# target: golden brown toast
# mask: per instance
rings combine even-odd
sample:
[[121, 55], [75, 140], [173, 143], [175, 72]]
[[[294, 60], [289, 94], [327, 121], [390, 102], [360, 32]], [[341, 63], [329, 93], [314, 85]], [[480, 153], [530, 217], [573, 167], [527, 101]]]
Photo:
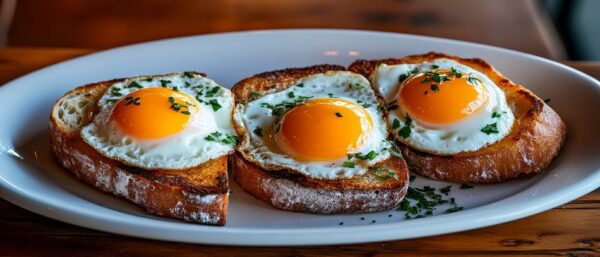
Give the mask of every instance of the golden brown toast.
[[79, 87], [65, 94], [53, 107], [50, 119], [50, 142], [52, 149], [60, 163], [82, 181], [104, 191], [127, 199], [141, 206], [150, 213], [162, 216], [198, 223], [218, 225], [225, 225], [226, 219], [229, 193], [227, 169], [228, 165], [228, 156], [214, 159], [192, 168], [180, 170], [147, 170], [130, 166], [118, 161], [105, 157], [85, 142], [80, 135], [80, 129], [91, 122], [97, 111], [97, 102], [111, 84], [125, 79], [117, 79]]
[[[244, 157], [244, 153], [238, 146], [237, 153], [233, 155], [233, 166], [234, 178], [243, 189], [261, 200], [279, 209], [292, 211], [322, 214], [370, 212], [390, 209], [400, 203], [404, 196], [408, 187], [408, 169], [403, 159], [393, 157], [376, 165], [392, 169], [397, 179], [382, 179], [375, 176], [375, 170], [371, 169], [363, 175], [345, 179], [315, 179], [287, 170], [266, 170]], [[232, 91], [236, 97], [236, 104], [245, 104], [253, 100], [253, 93], [263, 95], [284, 90], [293, 85], [300, 79], [310, 75], [322, 73], [329, 71], [344, 71], [345, 67], [333, 65], [317, 65], [312, 67], [287, 69], [258, 74], [240, 81], [233, 87]], [[237, 123], [234, 123], [243, 143], [248, 136], [246, 130]]]
[[419, 151], [405, 145], [401, 145], [402, 152], [411, 170], [430, 178], [461, 183], [494, 183], [504, 181], [522, 176], [535, 174], [546, 168], [558, 154], [566, 139], [566, 126], [557, 113], [552, 109], [540, 98], [524, 87], [511, 81], [482, 59], [465, 59], [444, 54], [431, 52], [426, 54], [395, 58], [376, 60], [359, 60], [349, 65], [349, 70], [363, 75], [369, 78], [378, 65], [384, 63], [390, 65], [406, 63], [418, 63], [430, 61], [437, 58], [445, 58], [452, 59], [470, 67], [488, 76], [505, 94], [509, 105], [515, 117], [515, 122], [509, 134], [498, 142], [474, 152], [465, 152], [450, 156], [440, 156]]

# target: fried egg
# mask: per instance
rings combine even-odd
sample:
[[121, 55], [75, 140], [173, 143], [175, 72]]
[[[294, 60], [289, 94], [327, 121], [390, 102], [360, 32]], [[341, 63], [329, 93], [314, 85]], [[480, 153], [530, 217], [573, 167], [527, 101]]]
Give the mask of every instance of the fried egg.
[[440, 58], [430, 62], [392, 65], [380, 64], [375, 70], [371, 78], [372, 83], [386, 101], [388, 109], [388, 122], [399, 141], [421, 151], [441, 155], [451, 155], [463, 152], [476, 151], [500, 140], [509, 134], [515, 117], [508, 105], [503, 91], [489, 78], [484, 74], [470, 67], [450, 59]]
[[367, 79], [355, 73], [338, 71], [314, 75], [300, 79], [287, 89], [260, 97], [246, 104], [237, 104], [234, 113], [234, 124], [243, 131], [242, 140], [239, 149], [246, 159], [267, 170], [291, 170], [310, 177], [330, 179], [354, 176], [364, 174], [369, 167], [390, 157], [390, 144], [386, 139], [388, 134], [387, 127], [377, 99]]
[[209, 79], [191, 72], [185, 72], [156, 77], [139, 77], [115, 83], [110, 86], [98, 102], [98, 113], [90, 123], [79, 132], [85, 141], [104, 156], [121, 161], [132, 166], [148, 169], [183, 169], [197, 166], [205, 162], [231, 153], [238, 139], [232, 124], [231, 117], [234, 102], [232, 93]]

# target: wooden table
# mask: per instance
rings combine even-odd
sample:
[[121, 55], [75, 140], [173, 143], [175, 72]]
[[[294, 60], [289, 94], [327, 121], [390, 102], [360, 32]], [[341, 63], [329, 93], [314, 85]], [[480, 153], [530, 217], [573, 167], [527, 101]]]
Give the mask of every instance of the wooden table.
[[[426, 255], [451, 256], [490, 256], [510, 254], [525, 256], [531, 255], [600, 256], [600, 189], [567, 204], [521, 220], [486, 228], [452, 234], [412, 240], [324, 247], [282, 247], [278, 248], [266, 247], [230, 247], [186, 244], [163, 242], [133, 238], [105, 233], [77, 227], [47, 218], [27, 211], [0, 199], [0, 256], [109, 256], [113, 255], [140, 256], [252, 256], [256, 255], [277, 256], [317, 256], [326, 255], [349, 256], [379, 256], [398, 255], [403, 256]], [[0, 85], [8, 81], [38, 68], [63, 60], [91, 52], [83, 49], [19, 48], [0, 48]], [[600, 79], [600, 62], [591, 63], [571, 62], [570, 65]]]

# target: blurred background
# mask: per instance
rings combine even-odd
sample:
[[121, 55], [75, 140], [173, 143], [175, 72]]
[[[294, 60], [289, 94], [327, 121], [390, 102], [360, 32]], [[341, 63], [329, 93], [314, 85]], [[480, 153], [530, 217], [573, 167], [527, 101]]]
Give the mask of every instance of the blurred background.
[[374, 30], [415, 34], [457, 39], [493, 45], [530, 53], [557, 60], [600, 60], [600, 1], [596, 0], [377, 0], [370, 1], [352, 0], [341, 1], [331, 0], [224, 0], [190, 1], [176, 0], [164, 1], [142, 0], [133, 1], [115, 0], [94, 1], [90, 0], [0, 0], [0, 47], [50, 47], [100, 49], [138, 42], [180, 36], [246, 30], [292, 28], [337, 28]]

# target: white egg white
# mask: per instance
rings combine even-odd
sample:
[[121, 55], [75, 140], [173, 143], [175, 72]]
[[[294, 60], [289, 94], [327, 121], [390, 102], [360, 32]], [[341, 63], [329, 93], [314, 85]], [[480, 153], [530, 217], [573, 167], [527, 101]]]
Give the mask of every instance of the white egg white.
[[[292, 170], [310, 177], [327, 179], [344, 178], [364, 174], [369, 167], [390, 157], [388, 150], [392, 145], [386, 140], [388, 133], [386, 123], [382, 113], [378, 109], [378, 101], [367, 79], [355, 73], [338, 71], [309, 76], [296, 81], [295, 85], [276, 93], [265, 95], [246, 104], [237, 104], [234, 113], [234, 123], [245, 131], [239, 149], [245, 157], [267, 170], [282, 169]], [[280, 116], [273, 114], [271, 109], [264, 107], [265, 104], [274, 105], [287, 101], [300, 101], [300, 97], [310, 97], [310, 99], [327, 98], [340, 98], [363, 106], [373, 122], [373, 127], [367, 137], [364, 144], [360, 146], [357, 152], [364, 154], [374, 150], [377, 154], [373, 160], [360, 160], [354, 157], [351, 161], [355, 163], [355, 168], [344, 167], [343, 163], [349, 161], [347, 157], [332, 161], [299, 161], [285, 154], [269, 137]], [[258, 128], [262, 130], [262, 136], [252, 132]], [[295, 98], [289, 98], [292, 94]]]
[[[80, 133], [83, 139], [95, 149], [108, 158], [119, 160], [132, 166], [148, 169], [184, 169], [197, 166], [205, 162], [232, 153], [236, 143], [224, 143], [219, 140], [227, 135], [231, 138], [236, 135], [231, 119], [231, 115], [234, 103], [233, 96], [229, 89], [221, 87], [213, 81], [197, 74], [187, 73], [175, 73], [157, 77], [139, 77], [112, 84], [98, 102], [99, 112], [91, 123], [84, 127]], [[164, 138], [156, 139], [138, 139], [120, 132], [116, 124], [110, 121], [111, 112], [117, 101], [128, 94], [142, 88], [128, 86], [133, 82], [143, 88], [162, 87], [168, 87], [187, 94], [197, 99], [198, 111], [192, 110], [188, 124], [182, 131]]]
[[[440, 155], [452, 155], [463, 152], [476, 151], [500, 140], [509, 134], [515, 117], [508, 105], [503, 91], [489, 78], [484, 74], [470, 67], [450, 59], [441, 58], [430, 62], [411, 64], [404, 64], [392, 65], [380, 64], [372, 75], [371, 80], [374, 87], [388, 103], [395, 102], [402, 87], [402, 83], [399, 83], [399, 77], [404, 74], [408, 75], [431, 70], [435, 67], [442, 69], [448, 69], [453, 68], [466, 76], [475, 77], [474, 83], [480, 83], [487, 89], [488, 101], [479, 111], [466, 118], [444, 126], [434, 127], [410, 119], [410, 115], [400, 106], [395, 110], [389, 111], [388, 122], [391, 128], [395, 122], [400, 125], [395, 127], [393, 133], [403, 143], [422, 151]], [[499, 133], [482, 133], [482, 128], [495, 123]], [[399, 130], [408, 126], [411, 134], [406, 138], [398, 134]]]

